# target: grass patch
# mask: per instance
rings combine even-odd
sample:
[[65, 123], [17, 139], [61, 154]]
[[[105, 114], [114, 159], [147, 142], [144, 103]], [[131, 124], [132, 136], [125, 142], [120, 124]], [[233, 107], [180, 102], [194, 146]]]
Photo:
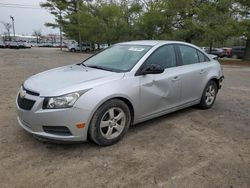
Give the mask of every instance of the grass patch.
[[219, 62], [223, 65], [239, 65], [246, 66], [250, 66], [250, 61], [243, 60], [233, 59], [219, 59]]

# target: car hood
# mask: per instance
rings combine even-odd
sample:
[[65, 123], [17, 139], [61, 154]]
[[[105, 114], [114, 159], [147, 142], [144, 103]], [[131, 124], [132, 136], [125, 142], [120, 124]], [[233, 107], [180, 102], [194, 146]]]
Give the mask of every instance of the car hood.
[[91, 68], [80, 65], [69, 65], [71, 66], [66, 66], [54, 69], [37, 74], [31, 77], [24, 82], [24, 86], [25, 88], [34, 92], [38, 92], [42, 96], [58, 96], [69, 93], [77, 91], [82, 91], [90, 89], [102, 84], [104, 84], [108, 82], [117, 80], [123, 78], [124, 73], [118, 73]]

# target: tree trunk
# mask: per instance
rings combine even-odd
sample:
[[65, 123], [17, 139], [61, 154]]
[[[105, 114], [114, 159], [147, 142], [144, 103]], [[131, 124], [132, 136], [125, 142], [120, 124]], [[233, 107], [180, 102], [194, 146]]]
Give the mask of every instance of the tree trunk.
[[246, 43], [246, 47], [245, 52], [244, 59], [249, 60], [250, 60], [250, 38], [248, 39], [247, 39]]
[[209, 49], [209, 53], [211, 53], [213, 45], [213, 41], [211, 41], [210, 44]]
[[60, 49], [62, 52], [62, 17], [61, 8], [60, 10], [60, 22], [59, 26], [60, 34]]
[[80, 52], [82, 52], [82, 43], [81, 34], [80, 19], [80, 9], [79, 0], [77, 0], [77, 16], [78, 30], [78, 43], [80, 48]]
[[11, 40], [10, 33], [9, 29], [8, 31], [8, 36], [9, 42]]

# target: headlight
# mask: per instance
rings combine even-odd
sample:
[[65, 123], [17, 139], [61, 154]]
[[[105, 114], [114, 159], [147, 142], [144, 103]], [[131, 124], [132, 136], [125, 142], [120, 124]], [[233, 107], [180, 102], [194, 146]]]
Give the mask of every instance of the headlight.
[[80, 94], [76, 92], [77, 93], [73, 93], [61, 96], [56, 97], [46, 98], [44, 99], [43, 108], [44, 109], [53, 109], [68, 108], [72, 107], [77, 100], [80, 96]]

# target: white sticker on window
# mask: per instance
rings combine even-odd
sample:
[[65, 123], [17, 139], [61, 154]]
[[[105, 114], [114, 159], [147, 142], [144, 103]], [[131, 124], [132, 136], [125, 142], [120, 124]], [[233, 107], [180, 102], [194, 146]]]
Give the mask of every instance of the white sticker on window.
[[132, 51], [140, 52], [144, 51], [144, 48], [140, 48], [132, 47], [127, 50]]

